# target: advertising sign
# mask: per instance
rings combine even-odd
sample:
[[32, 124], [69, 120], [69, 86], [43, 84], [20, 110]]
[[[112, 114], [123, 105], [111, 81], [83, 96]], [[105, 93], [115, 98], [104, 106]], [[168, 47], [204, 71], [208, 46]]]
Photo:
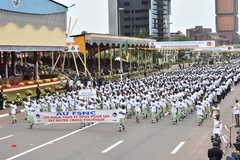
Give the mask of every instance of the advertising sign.
[[95, 89], [83, 89], [79, 91], [79, 96], [84, 99], [88, 99], [92, 98], [97, 97], [96, 94], [97, 96], [96, 91]]
[[118, 110], [80, 110], [82, 111], [78, 111], [58, 112], [37, 112], [33, 113], [33, 115], [35, 123], [84, 123], [103, 122], [110, 122], [112, 123], [119, 122], [119, 117]]
[[206, 48], [215, 47], [215, 41], [167, 41], [165, 42], [150, 42], [149, 45], [150, 48], [154, 48], [167, 49], [176, 49], [193, 48], [200, 48], [204, 47]]
[[70, 46], [65, 46], [63, 50], [63, 52], [79, 52], [79, 50], [80, 50], [78, 45], [68, 45]]

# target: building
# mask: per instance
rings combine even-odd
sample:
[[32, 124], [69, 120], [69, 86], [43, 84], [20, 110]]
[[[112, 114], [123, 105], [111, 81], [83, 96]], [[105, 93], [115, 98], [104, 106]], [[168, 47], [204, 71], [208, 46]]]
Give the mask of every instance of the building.
[[177, 39], [178, 37], [183, 36], [185, 35], [180, 31], [177, 32], [171, 32], [170, 35], [170, 41], [173, 41]]
[[170, 33], [169, 18], [170, 12], [171, 0], [108, 0], [109, 20], [109, 34], [115, 35], [128, 36], [134, 36], [142, 29], [150, 36], [158, 41], [170, 40]]
[[[0, 71], [2, 71], [5, 78], [8, 78], [9, 71], [15, 73], [16, 67], [14, 67], [16, 54], [21, 54], [21, 57], [26, 57], [25, 54], [31, 52], [34, 56], [34, 64], [35, 68], [34, 73], [34, 79], [36, 80], [38, 76], [38, 67], [39, 63], [37, 59], [39, 58], [40, 52], [46, 52], [51, 51], [62, 52], [66, 44], [66, 36], [65, 36], [67, 25], [67, 15], [68, 7], [67, 7], [52, 0], [30, 1], [28, 0], [14, 0], [10, 1], [0, 0], [0, 31]], [[9, 67], [8, 62], [10, 59], [11, 56], [11, 67]]]
[[198, 41], [207, 40], [211, 39], [210, 36], [211, 31], [212, 33], [212, 29], [210, 28], [203, 28], [203, 26], [195, 26], [195, 28], [187, 29], [186, 30], [186, 35], [187, 37], [193, 39], [191, 40]]
[[216, 29], [218, 36], [223, 38], [225, 39], [229, 39], [229, 43], [232, 44], [237, 44], [238, 42], [238, 16], [238, 0], [215, 0], [216, 21]]

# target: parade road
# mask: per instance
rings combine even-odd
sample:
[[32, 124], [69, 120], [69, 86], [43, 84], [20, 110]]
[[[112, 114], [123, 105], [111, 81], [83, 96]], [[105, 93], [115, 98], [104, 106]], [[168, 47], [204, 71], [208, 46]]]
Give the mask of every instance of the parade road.
[[[126, 130], [118, 133], [118, 123], [95, 123], [83, 129], [79, 129], [79, 123], [69, 124], [53, 124], [49, 123], [43, 124], [36, 124], [30, 129], [22, 113], [17, 114], [18, 123], [11, 124], [11, 116], [6, 116], [0, 119], [0, 159], [15, 159], [20, 160], [33, 159], [44, 160], [48, 159], [55, 160], [77, 159], [82, 160], [203, 160], [207, 159], [207, 150], [212, 147], [210, 138], [212, 134], [213, 126], [213, 122], [212, 118], [205, 119], [202, 126], [198, 126], [196, 115], [196, 111], [188, 116], [174, 126], [171, 121], [171, 115], [161, 118], [158, 123], [151, 124], [151, 118], [144, 119], [140, 118], [140, 123], [136, 123], [134, 117], [126, 120]], [[235, 149], [226, 147], [229, 140], [229, 126], [233, 123], [232, 118], [232, 111], [231, 106], [235, 104], [235, 98], [240, 99], [240, 86], [233, 86], [231, 91], [225, 99], [219, 105], [221, 109], [221, 119], [225, 127], [223, 128], [225, 143], [222, 137], [223, 144], [222, 147], [223, 151], [226, 155], [230, 155]], [[236, 132], [239, 128], [232, 127], [232, 136], [231, 143], [235, 142]], [[16, 147], [11, 146], [16, 143]]]

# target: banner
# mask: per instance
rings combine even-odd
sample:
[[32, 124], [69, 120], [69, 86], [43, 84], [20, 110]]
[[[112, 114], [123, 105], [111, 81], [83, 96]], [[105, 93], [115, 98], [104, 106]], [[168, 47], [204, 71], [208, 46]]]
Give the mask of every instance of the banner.
[[37, 112], [33, 113], [33, 116], [35, 123], [83, 123], [102, 122], [119, 122], [118, 110], [80, 110], [82, 111], [78, 111], [60, 112]]
[[97, 97], [96, 90], [94, 89], [81, 89], [79, 92], [79, 96], [84, 99], [88, 99], [92, 98]]
[[200, 48], [204, 47], [209, 48], [215, 47], [215, 41], [167, 41], [165, 42], [149, 42], [150, 49], [151, 48], [155, 48], [172, 49], [177, 49], [192, 48], [190, 49], [195, 48]]

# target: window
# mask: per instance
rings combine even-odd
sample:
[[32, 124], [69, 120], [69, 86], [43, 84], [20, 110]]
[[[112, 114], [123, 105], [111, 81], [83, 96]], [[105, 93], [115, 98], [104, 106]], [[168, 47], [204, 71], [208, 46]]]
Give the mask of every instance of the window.
[[124, 2], [124, 6], [130, 6], [130, 2]]
[[124, 18], [124, 21], [130, 21], [130, 18]]
[[147, 9], [142, 9], [140, 10], [136, 10], [135, 14], [136, 13], [148, 13], [150, 11]]
[[129, 29], [130, 27], [130, 25], [124, 25], [125, 30], [126, 29]]
[[129, 11], [131, 10], [124, 10], [124, 14], [125, 12], [126, 14], [131, 12]]
[[149, 17], [136, 17], [136, 21], [140, 21], [149, 20]]
[[142, 5], [148, 5], [149, 3], [149, 1], [142, 1]]

